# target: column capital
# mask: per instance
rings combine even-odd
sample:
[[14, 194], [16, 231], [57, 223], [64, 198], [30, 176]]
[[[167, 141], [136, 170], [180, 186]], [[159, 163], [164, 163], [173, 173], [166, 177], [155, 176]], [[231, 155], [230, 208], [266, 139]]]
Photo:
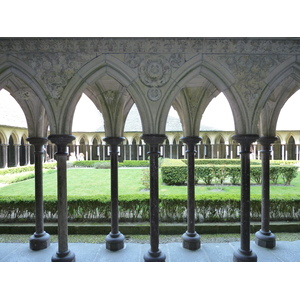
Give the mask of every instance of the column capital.
[[259, 138], [259, 136], [255, 134], [239, 134], [237, 135], [233, 135], [232, 138], [239, 143], [240, 143], [241, 147], [241, 149], [240, 153], [251, 153], [250, 150], [250, 145], [254, 142]]
[[125, 138], [123, 137], [105, 137], [104, 136], [103, 141], [107, 142], [105, 143], [108, 144], [112, 146], [121, 144], [124, 140], [125, 142]]
[[165, 134], [143, 134], [141, 137], [145, 142], [146, 143], [151, 145], [152, 144], [162, 144], [166, 138], [167, 138]]
[[279, 139], [275, 136], [263, 136], [261, 137], [257, 140], [259, 144], [260, 143], [263, 146], [269, 146], [275, 142], [275, 141]]
[[26, 139], [29, 143], [35, 146], [36, 145], [45, 145], [48, 141], [48, 139], [44, 137], [30, 137]]
[[188, 145], [194, 145], [198, 143], [202, 140], [202, 138], [198, 136], [188, 136], [186, 137], [181, 137], [180, 140]]
[[76, 137], [72, 135], [62, 134], [57, 134], [59, 135], [53, 134], [55, 135], [49, 135], [48, 139], [53, 143], [57, 145], [57, 154], [67, 154], [66, 151], [66, 145], [72, 142]]

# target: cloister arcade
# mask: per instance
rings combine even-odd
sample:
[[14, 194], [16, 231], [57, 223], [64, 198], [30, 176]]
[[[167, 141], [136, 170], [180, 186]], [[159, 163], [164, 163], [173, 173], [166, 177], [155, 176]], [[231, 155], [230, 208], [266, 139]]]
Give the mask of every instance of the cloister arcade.
[[[30, 143], [26, 140], [28, 136], [28, 132], [26, 128], [4, 127], [0, 125], [0, 168], [12, 167], [29, 165], [34, 163], [34, 149]], [[195, 158], [200, 159], [211, 159], [215, 158], [226, 159], [234, 159], [239, 158], [239, 144], [232, 139], [234, 132], [228, 131], [217, 132], [211, 131], [202, 131], [198, 133], [203, 139], [195, 146], [196, 153]], [[110, 160], [109, 147], [103, 139], [105, 138], [105, 133], [85, 132], [86, 133], [72, 132], [72, 135], [76, 137], [71, 144], [67, 146], [67, 153], [75, 152], [77, 159], [82, 152], [85, 160]], [[300, 160], [300, 131], [293, 131], [276, 131], [277, 140], [273, 145], [271, 149], [271, 160]], [[119, 147], [118, 161], [129, 160], [144, 160], [148, 159], [148, 148], [141, 138], [141, 132], [132, 132], [128, 133], [124, 132], [125, 141]], [[182, 159], [186, 158], [186, 145], [180, 140], [181, 132], [166, 132], [166, 139], [160, 147], [160, 156], [164, 158]], [[49, 142], [45, 146], [45, 161], [53, 161], [56, 150], [56, 145]], [[260, 151], [262, 147], [259, 143], [255, 142], [252, 146], [250, 159], [261, 159]]]
[[[7, 89], [24, 111], [29, 131], [15, 129], [9, 134], [9, 128], [0, 130], [2, 166], [26, 163], [33, 160], [27, 147], [28, 142], [34, 146], [34, 160], [36, 168], [37, 190], [41, 184], [41, 169], [43, 149], [48, 143], [48, 155], [57, 159], [59, 230], [59, 249], [51, 261], [75, 261], [75, 254], [68, 249], [67, 219], [66, 164], [69, 151], [84, 152], [87, 159], [96, 158], [110, 159], [112, 179], [111, 201], [112, 209], [111, 222], [112, 229], [106, 240], [107, 249], [115, 251], [124, 248], [124, 237], [118, 230], [118, 155], [122, 154], [122, 159], [142, 159], [150, 157], [150, 251], [144, 255], [145, 261], [165, 261], [165, 254], [159, 250], [158, 171], [158, 159], [159, 155], [174, 157], [185, 156], [188, 160], [188, 219], [187, 230], [183, 237], [183, 247], [192, 250], [200, 248], [200, 236], [195, 232], [194, 211], [194, 151], [197, 150], [196, 157], [240, 158], [242, 171], [241, 198], [241, 247], [233, 256], [233, 261], [257, 261], [257, 256], [250, 248], [249, 232], [250, 228], [250, 158], [258, 159], [261, 154], [263, 170], [263, 191], [269, 190], [268, 172], [271, 147], [274, 143], [272, 159], [299, 159], [299, 132], [276, 132], [276, 124], [281, 110], [288, 99], [300, 88], [300, 40], [296, 38], [114, 38], [34, 38], [30, 39], [0, 39], [0, 89]], [[224, 94], [230, 105], [234, 121], [234, 132], [199, 132], [202, 115], [212, 99], [221, 93]], [[104, 116], [104, 133], [86, 133], [72, 132], [72, 122], [76, 105], [84, 92]], [[266, 247], [275, 247], [275, 238], [269, 227], [268, 216], [268, 194], [262, 194], [263, 209], [262, 228], [256, 235], [257, 244]], [[49, 245], [49, 235], [43, 230], [43, 198], [39, 195], [36, 199], [37, 231], [33, 236], [31, 246], [40, 249]], [[135, 103], [141, 119], [142, 132], [124, 132], [126, 117]], [[178, 112], [183, 132], [166, 132], [167, 117], [171, 106]]]

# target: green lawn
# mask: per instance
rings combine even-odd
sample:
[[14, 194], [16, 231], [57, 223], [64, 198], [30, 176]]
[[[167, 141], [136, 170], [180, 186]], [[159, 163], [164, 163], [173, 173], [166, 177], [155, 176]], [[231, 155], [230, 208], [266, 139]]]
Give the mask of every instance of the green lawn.
[[[110, 195], [110, 169], [75, 169], [68, 169], [68, 195], [77, 196], [81, 195], [86, 196], [101, 194]], [[121, 169], [119, 171], [119, 194], [121, 195], [126, 194], [149, 193], [149, 191], [145, 191], [141, 181], [142, 173], [142, 169]], [[27, 179], [27, 180], [0, 187], [0, 195], [34, 195], [34, 179]], [[277, 186], [271, 186], [271, 197], [283, 197], [289, 195], [292, 197], [300, 199], [300, 177], [298, 173], [297, 178], [293, 180], [291, 186], [285, 186], [279, 183]], [[196, 195], [223, 193], [240, 194], [240, 186], [224, 185], [221, 191], [218, 191], [218, 186], [208, 186], [200, 184], [196, 186], [195, 191]], [[56, 195], [57, 178], [56, 172], [44, 173], [44, 195]], [[160, 178], [160, 188], [159, 193], [160, 195], [183, 194], [187, 193], [187, 186], [169, 186], [162, 184]], [[251, 195], [254, 196], [260, 197], [261, 193], [261, 186], [257, 185], [251, 185]]]

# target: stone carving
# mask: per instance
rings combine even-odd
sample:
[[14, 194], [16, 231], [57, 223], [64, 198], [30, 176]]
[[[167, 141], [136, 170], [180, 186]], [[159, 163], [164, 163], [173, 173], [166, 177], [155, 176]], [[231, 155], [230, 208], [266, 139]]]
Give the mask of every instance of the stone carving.
[[125, 62], [129, 67], [133, 68], [137, 68], [139, 66], [141, 59], [139, 55], [137, 54], [126, 54], [125, 57]]
[[228, 65], [229, 69], [230, 69], [237, 80], [235, 87], [238, 89], [242, 96], [244, 101], [246, 101], [250, 106], [257, 99], [259, 98], [265, 86], [265, 80], [270, 72], [281, 63], [288, 58], [287, 56], [275, 55], [234, 55], [229, 56], [218, 56], [216, 59]]
[[171, 53], [170, 59], [170, 63], [172, 67], [177, 68], [178, 68], [183, 65], [185, 61], [184, 56], [182, 53], [173, 53], [172, 55]]
[[147, 55], [141, 63], [139, 67], [139, 75], [140, 79], [146, 86], [151, 87], [160, 87], [167, 83], [170, 78], [171, 74], [171, 67], [169, 62], [164, 56], [160, 55]]
[[35, 38], [14, 39], [4, 38], [0, 40], [0, 53], [11, 52], [9, 53], [20, 52], [33, 52], [37, 53], [44, 52], [50, 53], [61, 52], [88, 54], [113, 53], [158, 53], [162, 54], [171, 53], [213, 53], [218, 54], [223, 53], [244, 54], [242, 53], [263, 54], [271, 53], [288, 54], [295, 54], [299, 53], [300, 45], [300, 39], [289, 39], [279, 38], [275, 39], [235, 38], [83, 38], [55, 38], [51, 39]]
[[109, 90], [104, 92], [103, 93], [103, 97], [105, 98], [106, 102], [112, 102], [116, 99], [118, 92], [116, 91]]
[[158, 101], [161, 97], [162, 94], [160, 89], [155, 87], [151, 88], [150, 88], [147, 93], [148, 98], [153, 101]]

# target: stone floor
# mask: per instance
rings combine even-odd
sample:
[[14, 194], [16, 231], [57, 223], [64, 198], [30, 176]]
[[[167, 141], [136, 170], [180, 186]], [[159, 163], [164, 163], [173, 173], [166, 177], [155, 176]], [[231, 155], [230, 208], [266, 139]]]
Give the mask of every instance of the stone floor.
[[[239, 248], [240, 242], [231, 242], [229, 243], [203, 243], [200, 249], [193, 251], [188, 250], [183, 248], [181, 243], [176, 243], [160, 244], [160, 249], [166, 256], [166, 262], [232, 262], [233, 256], [233, 252]], [[69, 250], [75, 253], [76, 262], [144, 262], [143, 255], [148, 252], [150, 246], [146, 243], [126, 243], [124, 249], [114, 252], [107, 250], [104, 243], [95, 244], [83, 243], [69, 243]], [[0, 262], [50, 262], [52, 257], [56, 252], [58, 248], [57, 243], [53, 243], [46, 249], [38, 251], [32, 251], [27, 243], [0, 243]], [[276, 247], [272, 249], [267, 249], [257, 246], [252, 240], [251, 245], [251, 250], [258, 256], [258, 262], [300, 262], [300, 240], [291, 242], [281, 241], [277, 241]]]

